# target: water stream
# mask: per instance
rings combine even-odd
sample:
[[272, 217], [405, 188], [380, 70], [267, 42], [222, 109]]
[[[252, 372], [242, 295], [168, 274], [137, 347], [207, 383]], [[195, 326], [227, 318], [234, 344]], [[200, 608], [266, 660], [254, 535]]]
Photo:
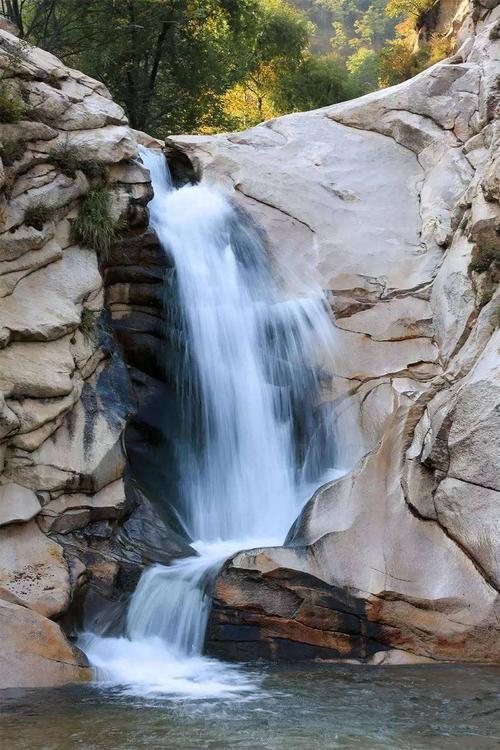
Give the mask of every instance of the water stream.
[[154, 197], [150, 204], [150, 222], [164, 249], [174, 260], [185, 341], [180, 394], [186, 434], [177, 458], [182, 478], [180, 516], [199, 556], [144, 571], [129, 607], [126, 638], [99, 638], [86, 633], [81, 642], [101, 679], [130, 686], [134, 690], [203, 695], [251, 692], [253, 682], [236, 669], [201, 656], [210, 603], [209, 588], [222, 562], [236, 550], [282, 543], [289, 528], [311, 491], [340, 471], [335, 453], [335, 415], [321, 413], [319, 355], [335, 356], [334, 331], [320, 289], [301, 299], [285, 299], [273, 274], [260, 234], [245, 215], [214, 187], [201, 184], [174, 189], [163, 154], [143, 149], [141, 156], [152, 177]]

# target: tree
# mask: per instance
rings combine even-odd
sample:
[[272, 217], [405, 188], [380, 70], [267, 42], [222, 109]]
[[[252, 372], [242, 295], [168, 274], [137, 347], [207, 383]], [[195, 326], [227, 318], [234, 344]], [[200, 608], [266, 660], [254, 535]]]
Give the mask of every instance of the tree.
[[243, 20], [249, 23], [256, 10], [255, 0], [86, 0], [63, 0], [49, 23], [49, 32], [45, 39], [36, 41], [89, 74], [104, 81], [118, 101], [124, 105], [133, 127], [162, 134], [166, 131], [195, 129], [209, 110], [217, 118], [216, 100], [238, 77], [237, 67], [232, 62], [238, 39], [242, 36]]
[[438, 0], [387, 0], [386, 10], [388, 17], [399, 18], [418, 18], [419, 15], [432, 7]]
[[48, 26], [53, 23], [60, 2], [57, 0], [0, 0], [0, 13], [11, 20], [19, 30], [19, 34], [21, 38], [28, 38], [34, 36], [40, 39], [45, 38], [48, 34]]
[[411, 49], [404, 38], [398, 38], [388, 43], [385, 48], [381, 51], [379, 59], [379, 64], [380, 86], [390, 86], [401, 82], [415, 75], [425, 67], [428, 55], [428, 50], [424, 48], [415, 53]]
[[330, 105], [350, 98], [356, 94], [349, 81], [345, 70], [338, 60], [329, 55], [319, 57], [307, 56], [299, 66], [283, 73], [277, 81], [273, 97], [276, 107], [282, 111], [303, 111]]
[[360, 94], [367, 93], [377, 88], [379, 75], [379, 56], [374, 50], [367, 47], [360, 47], [346, 60], [346, 67], [350, 75], [350, 79], [353, 87], [359, 90]]
[[270, 74], [280, 66], [297, 65], [308, 43], [312, 27], [306, 19], [282, 0], [38, 0], [0, 0], [11, 19], [19, 18], [24, 36], [30, 41], [56, 54], [66, 62], [103, 81], [126, 110], [132, 126], [161, 136], [171, 132], [186, 132], [225, 128], [232, 120], [225, 110], [224, 96], [235, 85], [244, 83], [254, 94], [260, 114], [264, 112], [263, 99], [269, 88]]
[[303, 15], [281, 0], [267, 0], [261, 7], [261, 12], [256, 20], [257, 24], [254, 30], [254, 39], [246, 50], [248, 57], [241, 62], [247, 68], [248, 73], [243, 85], [255, 99], [257, 104], [258, 120], [263, 120], [265, 100], [270, 97], [278, 79], [285, 70], [293, 70], [299, 64], [308, 45], [312, 30], [312, 26]]

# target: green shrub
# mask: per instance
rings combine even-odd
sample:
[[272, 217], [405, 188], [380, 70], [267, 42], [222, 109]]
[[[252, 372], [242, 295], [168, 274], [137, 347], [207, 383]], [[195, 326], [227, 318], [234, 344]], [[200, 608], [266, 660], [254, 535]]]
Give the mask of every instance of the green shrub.
[[72, 232], [74, 240], [85, 246], [92, 248], [103, 257], [107, 255], [119, 229], [117, 223], [113, 221], [109, 209], [109, 194], [103, 186], [92, 188], [82, 201], [79, 213], [72, 225]]
[[19, 97], [4, 86], [0, 86], [0, 122], [5, 124], [17, 122], [21, 119], [25, 112], [25, 105]]
[[500, 249], [490, 249], [488, 250], [484, 249], [478, 251], [474, 258], [471, 261], [469, 265], [469, 271], [473, 271], [477, 273], [483, 273], [489, 270], [493, 263], [498, 268], [500, 268]]
[[85, 174], [88, 179], [93, 180], [91, 179], [99, 180], [103, 179], [106, 175], [107, 170], [105, 165], [99, 162], [88, 160], [80, 162], [78, 169], [79, 168]]
[[88, 160], [81, 160], [74, 149], [68, 148], [63, 148], [49, 153], [50, 161], [64, 174], [73, 178], [77, 170], [81, 170], [85, 174], [88, 179], [102, 179], [106, 173], [105, 165], [96, 161]]
[[52, 207], [41, 204], [37, 204], [26, 209], [24, 216], [24, 223], [28, 226], [32, 227], [38, 230], [41, 230], [46, 222], [53, 218], [56, 210]]
[[85, 339], [90, 342], [96, 342], [96, 327], [99, 316], [99, 311], [92, 310], [86, 307], [84, 307], [81, 314], [80, 329]]
[[10, 167], [15, 161], [21, 160], [24, 155], [25, 151], [25, 144], [21, 141], [5, 142], [0, 149], [0, 154], [3, 164]]

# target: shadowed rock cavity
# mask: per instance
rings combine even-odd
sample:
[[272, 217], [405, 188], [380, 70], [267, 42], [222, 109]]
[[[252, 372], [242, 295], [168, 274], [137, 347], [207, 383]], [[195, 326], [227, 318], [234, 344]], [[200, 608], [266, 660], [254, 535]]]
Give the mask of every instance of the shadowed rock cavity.
[[185, 152], [169, 139], [167, 137], [163, 150], [167, 159], [174, 186], [178, 188], [184, 185], [197, 183], [201, 178], [201, 174], [199, 170]]

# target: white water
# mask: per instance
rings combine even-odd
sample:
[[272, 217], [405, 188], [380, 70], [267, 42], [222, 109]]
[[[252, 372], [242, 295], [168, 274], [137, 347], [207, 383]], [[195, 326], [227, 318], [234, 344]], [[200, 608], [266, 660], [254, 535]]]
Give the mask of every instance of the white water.
[[155, 196], [150, 205], [150, 222], [166, 251], [174, 258], [184, 324], [189, 387], [179, 394], [185, 409], [185, 421], [196, 433], [190, 446], [177, 457], [183, 478], [181, 517], [200, 555], [165, 566], [156, 566], [144, 572], [129, 607], [126, 638], [84, 637], [83, 646], [100, 677], [139, 691], [150, 690], [185, 696], [243, 695], [253, 687], [240, 670], [201, 656], [210, 604], [209, 588], [223, 561], [237, 550], [281, 543], [304, 501], [321, 482], [332, 476], [332, 465], [325, 462], [324, 445], [333, 440], [333, 427], [318, 424], [319, 381], [314, 365], [320, 352], [334, 356], [333, 329], [320, 293], [298, 300], [283, 300], [271, 275], [259, 235], [218, 190], [202, 184], [174, 190], [162, 155], [144, 150], [142, 157], [152, 176]]

